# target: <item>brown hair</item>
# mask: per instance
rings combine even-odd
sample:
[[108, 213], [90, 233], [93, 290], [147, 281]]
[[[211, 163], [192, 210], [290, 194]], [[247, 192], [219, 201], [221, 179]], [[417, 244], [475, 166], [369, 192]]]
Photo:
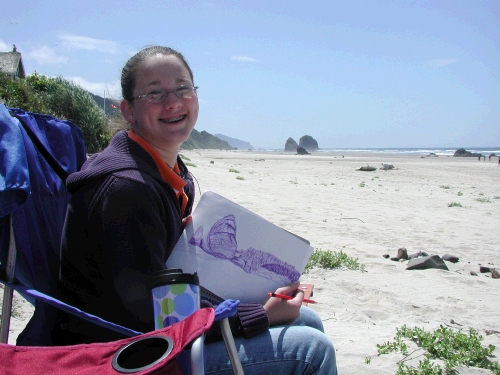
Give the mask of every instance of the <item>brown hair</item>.
[[150, 46], [143, 49], [130, 58], [122, 69], [121, 80], [122, 96], [124, 100], [131, 102], [133, 99], [133, 93], [136, 83], [136, 72], [139, 65], [142, 62], [147, 58], [158, 54], [169, 55], [174, 55], [184, 64], [188, 71], [192, 80], [194, 81], [192, 71], [183, 55], [172, 48], [160, 46]]

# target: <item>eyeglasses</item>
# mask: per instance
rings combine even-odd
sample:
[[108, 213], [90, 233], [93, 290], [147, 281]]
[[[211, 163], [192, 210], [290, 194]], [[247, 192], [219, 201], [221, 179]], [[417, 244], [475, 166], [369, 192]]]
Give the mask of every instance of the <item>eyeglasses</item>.
[[143, 95], [133, 97], [133, 99], [143, 98], [147, 100], [148, 102], [153, 103], [160, 103], [164, 101], [167, 97], [169, 93], [173, 93], [177, 98], [182, 99], [186, 99], [193, 98], [196, 94], [196, 90], [200, 87], [191, 85], [183, 85], [171, 90], [155, 90]]

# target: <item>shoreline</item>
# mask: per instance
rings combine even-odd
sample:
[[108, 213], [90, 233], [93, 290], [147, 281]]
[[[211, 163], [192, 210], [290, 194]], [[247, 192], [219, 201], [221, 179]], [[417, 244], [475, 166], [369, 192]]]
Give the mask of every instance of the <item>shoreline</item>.
[[[312, 151], [307, 151], [314, 155], [322, 154], [331, 155], [349, 155], [353, 154], [374, 155], [380, 154], [389, 155], [403, 155], [426, 156], [432, 157], [432, 153], [436, 154], [436, 156], [453, 157], [455, 152], [460, 148], [423, 148], [331, 148], [319, 149]], [[185, 151], [224, 151], [256, 153], [280, 153], [292, 155], [296, 155], [296, 151], [286, 151], [283, 149], [262, 149], [242, 149], [220, 150], [195, 149], [193, 150], [181, 150], [181, 153]], [[495, 154], [495, 157], [500, 157], [500, 146], [497, 147], [463, 148], [467, 151], [481, 154], [487, 157], [491, 154]], [[474, 156], [469, 157], [474, 158]]]
[[[374, 157], [381, 156], [385, 157], [433, 158], [444, 158], [465, 159], [473, 159], [478, 160], [478, 156], [454, 156], [455, 149], [449, 153], [436, 153], [436, 155], [431, 155], [430, 152], [436, 152], [439, 150], [423, 150], [407, 151], [407, 149], [394, 149], [402, 151], [394, 151], [382, 149], [376, 151], [372, 150], [355, 149], [345, 150], [329, 150], [311, 151], [305, 155], [300, 155], [293, 151], [275, 150], [242, 150], [236, 149], [226, 150], [194, 149], [192, 150], [180, 150], [180, 154], [195, 152], [202, 153], [228, 153], [262, 155], [279, 155], [305, 157], [305, 156], [312, 157]], [[490, 150], [486, 155], [486, 161], [497, 162], [500, 157], [500, 146], [491, 152], [496, 154], [496, 156], [492, 156], [491, 160], [488, 159]]]

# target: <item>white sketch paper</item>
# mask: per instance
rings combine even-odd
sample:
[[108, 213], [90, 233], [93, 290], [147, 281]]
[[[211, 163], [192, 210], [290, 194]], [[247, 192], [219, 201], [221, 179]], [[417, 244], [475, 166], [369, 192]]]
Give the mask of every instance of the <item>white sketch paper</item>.
[[167, 262], [168, 268], [180, 268], [189, 273], [197, 272], [201, 285], [225, 299], [237, 299], [243, 302], [263, 302], [267, 297], [267, 292], [274, 292], [277, 288], [298, 280], [313, 250], [307, 241], [273, 224], [260, 216], [237, 204], [213, 192], [204, 192], [192, 215], [192, 223], [186, 227]]

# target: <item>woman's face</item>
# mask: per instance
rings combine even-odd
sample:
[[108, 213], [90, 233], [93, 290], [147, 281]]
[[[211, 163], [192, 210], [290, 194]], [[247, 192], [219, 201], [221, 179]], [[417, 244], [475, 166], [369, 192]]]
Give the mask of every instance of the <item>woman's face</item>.
[[[180, 146], [189, 136], [194, 127], [197, 120], [199, 108], [197, 94], [190, 98], [178, 98], [173, 92], [168, 94], [164, 101], [160, 103], [150, 103], [144, 98], [136, 98], [131, 103], [123, 101], [122, 112], [126, 120], [134, 124], [133, 128], [141, 136], [152, 145], [161, 149], [178, 150]], [[149, 57], [138, 66], [136, 73], [136, 85], [134, 91], [134, 97], [147, 94], [157, 90], [172, 90], [183, 85], [193, 85], [189, 72], [180, 59], [173, 55], [159, 55]]]

